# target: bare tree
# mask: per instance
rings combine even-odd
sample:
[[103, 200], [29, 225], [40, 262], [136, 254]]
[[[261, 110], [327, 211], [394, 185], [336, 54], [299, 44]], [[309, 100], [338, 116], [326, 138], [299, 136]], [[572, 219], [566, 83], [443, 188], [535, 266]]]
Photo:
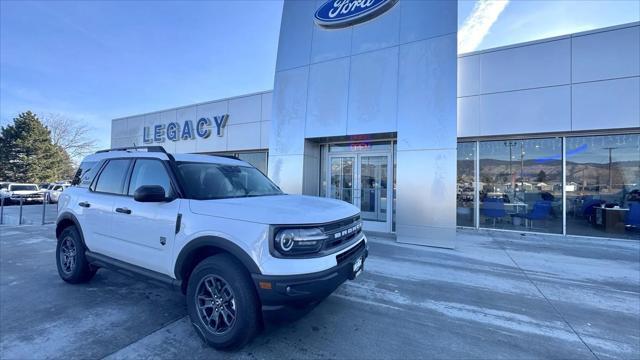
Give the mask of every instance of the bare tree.
[[96, 140], [91, 138], [89, 134], [91, 129], [88, 125], [59, 114], [45, 114], [43, 117], [43, 122], [50, 131], [53, 144], [58, 146], [67, 152], [70, 158], [75, 162], [80, 161], [83, 156], [95, 150]]

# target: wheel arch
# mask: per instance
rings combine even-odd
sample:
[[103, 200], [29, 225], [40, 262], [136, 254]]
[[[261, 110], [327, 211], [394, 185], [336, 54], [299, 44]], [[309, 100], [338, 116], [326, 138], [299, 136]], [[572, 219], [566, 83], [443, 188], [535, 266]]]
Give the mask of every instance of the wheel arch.
[[85, 241], [83, 232], [79, 222], [73, 213], [66, 212], [58, 217], [56, 224], [56, 238], [58, 242], [61, 234], [67, 227], [72, 226], [76, 227], [80, 236], [81, 243], [88, 249]]
[[262, 274], [255, 261], [240, 247], [227, 239], [215, 236], [202, 236], [191, 241], [181, 249], [175, 263], [174, 270], [175, 278], [181, 282], [183, 294], [185, 293], [189, 278], [191, 273], [198, 263], [210, 256], [225, 253], [230, 255], [238, 261], [251, 274]]

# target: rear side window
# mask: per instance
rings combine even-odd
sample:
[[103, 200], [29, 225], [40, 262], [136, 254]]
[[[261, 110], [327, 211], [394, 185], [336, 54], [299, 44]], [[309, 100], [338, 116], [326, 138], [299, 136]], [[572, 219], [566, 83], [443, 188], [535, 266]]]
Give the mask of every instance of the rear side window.
[[123, 187], [129, 166], [131, 160], [125, 159], [117, 159], [115, 160], [110, 160], [106, 165], [104, 169], [100, 174], [97, 180], [94, 191], [101, 192], [117, 194], [123, 194]]
[[76, 172], [72, 181], [72, 185], [75, 185], [81, 187], [89, 187], [93, 178], [93, 174], [95, 170], [94, 168], [98, 163], [94, 161], [83, 161]]
[[139, 187], [145, 185], [158, 185], [163, 187], [167, 197], [173, 197], [173, 194], [170, 179], [166, 170], [161, 161], [148, 159], [138, 159], [135, 163], [129, 187], [128, 194], [132, 196]]

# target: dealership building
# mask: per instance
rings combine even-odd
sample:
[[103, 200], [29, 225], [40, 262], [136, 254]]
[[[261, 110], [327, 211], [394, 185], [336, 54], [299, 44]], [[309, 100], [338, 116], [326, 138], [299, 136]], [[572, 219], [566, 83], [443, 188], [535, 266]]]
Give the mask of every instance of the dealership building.
[[392, 234], [401, 242], [454, 248], [457, 227], [640, 240], [640, 23], [633, 23], [464, 54], [457, 54], [457, 1], [368, 0], [364, 1], [284, 1], [273, 90], [120, 118], [112, 120], [111, 146], [162, 145], [168, 152], [235, 155], [262, 170], [287, 193], [332, 197], [359, 206], [366, 230]]

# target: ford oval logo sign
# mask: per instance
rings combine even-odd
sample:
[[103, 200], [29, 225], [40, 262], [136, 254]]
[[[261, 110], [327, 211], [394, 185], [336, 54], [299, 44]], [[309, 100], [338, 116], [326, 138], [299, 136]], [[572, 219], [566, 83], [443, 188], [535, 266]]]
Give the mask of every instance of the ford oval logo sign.
[[383, 13], [395, 5], [398, 0], [329, 0], [318, 9], [315, 14], [315, 22], [320, 26], [327, 28], [337, 28], [346, 27], [369, 20]]

